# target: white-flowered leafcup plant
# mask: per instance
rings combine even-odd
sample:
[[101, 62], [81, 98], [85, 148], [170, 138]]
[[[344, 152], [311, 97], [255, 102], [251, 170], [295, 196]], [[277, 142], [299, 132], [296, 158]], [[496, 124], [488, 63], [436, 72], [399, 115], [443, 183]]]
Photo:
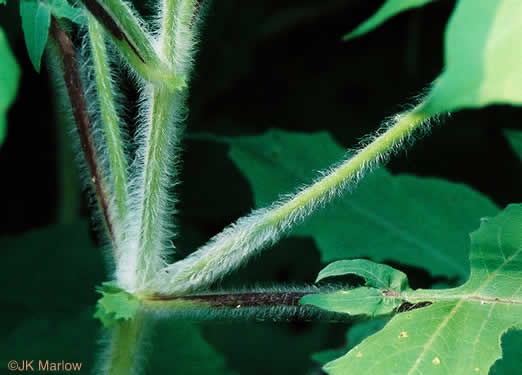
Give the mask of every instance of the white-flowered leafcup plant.
[[[130, 4], [122, 0], [82, 0], [73, 6], [65, 0], [20, 0], [20, 13], [30, 57], [37, 70], [45, 47], [76, 132], [82, 155], [82, 166], [98, 212], [113, 270], [112, 280], [99, 288], [101, 295], [95, 315], [111, 333], [98, 370], [103, 374], [120, 375], [139, 373], [146, 327], [157, 318], [270, 317], [292, 316], [330, 320], [350, 315], [393, 316], [385, 328], [323, 368], [330, 374], [485, 374], [501, 355], [500, 338], [509, 328], [522, 329], [522, 205], [513, 205], [483, 223], [472, 236], [469, 280], [458, 288], [412, 291], [404, 274], [388, 266], [360, 259], [334, 262], [321, 271], [317, 280], [354, 273], [365, 280], [365, 286], [350, 289], [345, 285], [313, 287], [280, 287], [271, 289], [210, 292], [212, 286], [262, 250], [270, 246], [312, 214], [346, 192], [352, 192], [360, 180], [429, 128], [431, 121], [451, 111], [500, 103], [522, 105], [522, 3], [518, 0], [458, 0], [446, 30], [444, 71], [419, 101], [408, 110], [388, 119], [374, 135], [366, 137], [356, 148], [347, 151], [338, 163], [317, 173], [316, 179], [292, 192], [284, 192], [278, 201], [238, 219], [186, 258], [169, 264], [176, 229], [171, 219], [175, 209], [179, 150], [187, 111], [186, 104], [200, 27], [211, 5], [198, 0], [157, 0], [155, 19], [145, 23]], [[137, 130], [132, 136], [123, 120], [122, 104], [126, 99], [119, 91], [115, 67], [124, 65], [139, 91]], [[387, 0], [377, 13], [345, 38], [360, 36], [403, 10], [427, 4], [431, 1]], [[77, 47], [73, 43], [73, 31], [83, 38]], [[345, 249], [345, 258], [355, 256]], [[393, 358], [392, 365], [382, 358]], [[468, 276], [467, 264], [462, 275]]]

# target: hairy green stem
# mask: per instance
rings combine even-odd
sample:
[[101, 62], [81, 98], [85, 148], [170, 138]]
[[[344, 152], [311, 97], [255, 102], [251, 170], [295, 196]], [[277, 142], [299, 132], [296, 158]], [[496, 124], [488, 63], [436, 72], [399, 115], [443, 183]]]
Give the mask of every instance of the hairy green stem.
[[[179, 142], [182, 125], [182, 114], [184, 110], [184, 93], [167, 87], [153, 86], [146, 91], [150, 95], [148, 100], [149, 122], [144, 145], [144, 158], [142, 176], [141, 208], [140, 206], [137, 272], [137, 283], [141, 288], [146, 284], [165, 266], [164, 257], [165, 248], [171, 234], [168, 224], [173, 207], [167, 207], [172, 201], [170, 188], [177, 169], [172, 165], [176, 163], [175, 148]], [[170, 62], [176, 71], [186, 75], [190, 71], [192, 43], [194, 31], [189, 28], [195, 0], [164, 0], [163, 4], [161, 26], [159, 41], [161, 54], [164, 59]]]
[[185, 259], [171, 265], [154, 280], [154, 288], [162, 293], [184, 294], [190, 291], [203, 289], [238, 267], [261, 249], [274, 242], [286, 231], [312, 213], [317, 205], [323, 204], [338, 194], [345, 185], [357, 182], [368, 168], [383, 160], [429, 118], [420, 105], [410, 112], [397, 116], [392, 126], [374, 138], [372, 142], [359, 150], [354, 155], [313, 184], [294, 195], [268, 208], [255, 211], [250, 215], [240, 219], [233, 225], [228, 227], [200, 249]]
[[155, 85], [166, 86], [173, 90], [185, 86], [183, 77], [176, 73], [171, 64], [162, 59], [153, 47], [152, 38], [143, 27], [143, 23], [129, 6], [121, 0], [101, 0], [98, 2], [95, 0], [82, 0], [82, 1], [91, 14], [104, 26], [119, 51], [139, 77]]
[[143, 339], [144, 331], [145, 318], [143, 314], [139, 312], [134, 318], [129, 320], [121, 320], [116, 322], [113, 330], [111, 340], [106, 359], [107, 362], [104, 366], [104, 374], [109, 375], [136, 375], [140, 373], [140, 363], [139, 353]]
[[152, 97], [150, 101], [150, 125], [147, 137], [147, 152], [145, 156], [143, 171], [143, 184], [140, 224], [140, 234], [138, 246], [139, 250], [137, 268], [139, 284], [143, 284], [153, 276], [162, 266], [161, 251], [166, 234], [162, 224], [166, 219], [162, 207], [168, 199], [168, 180], [172, 167], [169, 163], [169, 158], [165, 157], [165, 153], [171, 151], [172, 133], [176, 124], [172, 124], [172, 102], [174, 93], [165, 88], [152, 89]]
[[127, 162], [124, 151], [122, 138], [120, 130], [120, 121], [116, 109], [113, 94], [113, 86], [111, 82], [111, 71], [108, 61], [103, 28], [92, 15], [88, 15], [88, 24], [90, 41], [95, 74], [96, 88], [101, 115], [101, 119], [104, 131], [112, 180], [113, 196], [117, 210], [118, 222], [120, 222], [126, 217], [128, 196], [127, 185]]

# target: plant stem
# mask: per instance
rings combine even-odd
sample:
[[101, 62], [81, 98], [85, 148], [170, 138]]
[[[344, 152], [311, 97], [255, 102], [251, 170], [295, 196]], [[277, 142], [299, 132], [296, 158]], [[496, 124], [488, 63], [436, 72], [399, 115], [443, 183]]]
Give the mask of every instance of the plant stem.
[[158, 54], [153, 46], [152, 39], [143, 27], [143, 23], [131, 8], [124, 2], [120, 0], [101, 0], [100, 3], [95, 0], [81, 0], [89, 11], [105, 28], [108, 32], [117, 48], [135, 72], [144, 80], [159, 86], [168, 86], [172, 91], [185, 85], [184, 79], [174, 71], [171, 64], [166, 63]]
[[351, 157], [305, 189], [271, 207], [254, 211], [251, 215], [240, 219], [212, 239], [208, 243], [185, 259], [168, 266], [154, 281], [154, 287], [158, 292], [168, 294], [184, 294], [190, 291], [204, 289], [217, 280], [236, 268], [261, 249], [274, 242], [286, 231], [312, 213], [316, 207], [327, 202], [340, 193], [346, 185], [356, 183], [363, 175], [366, 170], [382, 161], [430, 117], [423, 111], [422, 104], [410, 112], [397, 116], [394, 123], [383, 132], [376, 135], [372, 142], [359, 150]]
[[[139, 232], [136, 268], [137, 282], [132, 288], [142, 289], [165, 265], [165, 250], [172, 235], [170, 224], [173, 211], [173, 198], [170, 191], [176, 176], [176, 149], [181, 135], [183, 115], [185, 108], [185, 93], [165, 86], [149, 86], [145, 91], [148, 117], [141, 148], [137, 153], [143, 158], [139, 181], [140, 187], [138, 209], [139, 215], [138, 224]], [[195, 0], [164, 0], [163, 5], [159, 45], [162, 58], [171, 63], [175, 71], [188, 77], [192, 61], [191, 56], [195, 31], [190, 28]]]
[[141, 306], [145, 312], [157, 314], [161, 317], [169, 317], [194, 320], [249, 319], [278, 321], [285, 320], [320, 320], [335, 321], [346, 320], [347, 316], [324, 311], [311, 305], [299, 305], [299, 300], [306, 295], [318, 293], [318, 289], [309, 288], [301, 290], [297, 289], [211, 293], [181, 296], [172, 296], [154, 295], [141, 297]]
[[134, 319], [117, 321], [113, 329], [110, 345], [108, 349], [107, 362], [105, 365], [104, 372], [107, 375], [132, 375], [140, 373], [139, 364], [139, 352], [144, 334], [144, 325], [145, 321], [142, 313], [138, 312]]
[[124, 151], [120, 128], [120, 122], [116, 109], [113, 94], [113, 86], [111, 82], [111, 73], [108, 61], [103, 29], [93, 16], [88, 14], [88, 22], [89, 34], [91, 45], [92, 57], [94, 64], [98, 102], [101, 113], [101, 121], [103, 126], [105, 137], [112, 180], [113, 199], [114, 199], [120, 224], [126, 216], [128, 196], [127, 185], [127, 161]]
[[72, 42], [69, 36], [59, 25], [54, 16], [51, 22], [50, 33], [57, 45], [60, 58], [62, 65], [65, 85], [69, 98], [80, 141], [90, 178], [99, 208], [103, 218], [104, 225], [110, 238], [114, 242], [114, 235], [109, 213], [108, 198], [106, 188], [103, 184], [104, 179], [99, 164], [99, 157], [97, 153], [93, 138], [93, 129], [89, 118], [75, 52]]

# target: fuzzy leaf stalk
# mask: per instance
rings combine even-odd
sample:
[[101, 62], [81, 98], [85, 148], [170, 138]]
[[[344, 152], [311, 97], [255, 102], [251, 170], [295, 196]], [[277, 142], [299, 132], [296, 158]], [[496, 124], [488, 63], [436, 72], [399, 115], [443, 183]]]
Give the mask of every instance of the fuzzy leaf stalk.
[[164, 0], [161, 4], [158, 38], [154, 40], [155, 48], [162, 62], [168, 65], [176, 79], [174, 86], [171, 82], [145, 82], [141, 89], [141, 115], [137, 139], [138, 147], [135, 159], [132, 164], [129, 189], [129, 214], [125, 223], [126, 231], [125, 252], [119, 260], [116, 276], [119, 285], [129, 291], [150, 291], [150, 282], [158, 272], [166, 266], [167, 249], [173, 250], [171, 240], [174, 234], [171, 217], [175, 211], [175, 197], [172, 190], [177, 181], [178, 148], [184, 126], [183, 122], [187, 114], [185, 102], [188, 89], [188, 82], [193, 64], [200, 15], [198, 3], [194, 0]]

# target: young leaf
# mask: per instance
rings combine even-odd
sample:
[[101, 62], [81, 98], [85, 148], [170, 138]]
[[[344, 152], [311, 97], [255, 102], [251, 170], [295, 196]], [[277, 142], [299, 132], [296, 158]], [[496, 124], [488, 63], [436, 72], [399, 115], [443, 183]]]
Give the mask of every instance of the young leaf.
[[7, 128], [7, 121], [6, 119], [7, 111], [14, 100], [16, 96], [20, 74], [20, 70], [16, 60], [9, 47], [7, 38], [2, 28], [0, 26], [0, 147], [5, 139]]
[[372, 262], [364, 259], [357, 259], [353, 260], [344, 260], [335, 262], [330, 264], [321, 270], [315, 282], [317, 282], [327, 277], [331, 277], [352, 274], [358, 275], [366, 280], [366, 285], [374, 288], [383, 289], [387, 289], [399, 293], [408, 288], [408, 284], [407, 277], [404, 273], [386, 265]]
[[434, 114], [465, 108], [476, 108], [491, 104], [509, 104], [522, 105], [522, 49], [518, 48], [522, 35], [522, 2], [518, 0], [459, 0], [446, 29], [445, 42], [445, 64], [443, 72], [436, 81], [426, 101], [425, 111]]
[[[413, 309], [397, 315], [379, 332], [362, 342], [344, 356], [324, 366], [328, 374], [345, 374], [349, 372], [360, 374], [456, 374], [488, 374], [490, 368], [501, 355], [501, 336], [511, 328], [522, 329], [522, 236], [520, 230], [522, 222], [522, 204], [509, 206], [497, 216], [483, 221], [479, 229], [471, 235], [471, 274], [469, 280], [461, 287], [442, 290], [405, 290], [399, 297], [412, 303], [428, 300], [432, 305], [419, 309]], [[352, 301], [348, 298], [346, 305], [351, 305]], [[339, 304], [332, 306], [338, 312]]]
[[402, 12], [412, 8], [420, 7], [432, 1], [433, 0], [387, 0], [376, 13], [351, 32], [347, 33], [343, 38], [343, 40], [347, 40], [355, 38], [364, 34], [376, 28], [389, 19]]
[[[345, 196], [308, 219], [304, 224], [295, 228], [292, 234], [314, 238], [321, 252], [321, 261], [328, 262], [348, 257], [368, 257], [375, 261], [393, 260], [401, 263], [419, 267], [426, 267], [433, 275], [466, 280], [468, 273], [468, 233], [477, 227], [479, 217], [495, 215], [498, 211], [494, 204], [485, 197], [463, 185], [432, 178], [419, 178], [405, 175], [393, 176], [382, 167], [366, 177], [352, 194]], [[308, 183], [317, 171], [342, 158], [345, 152], [327, 133], [303, 134], [272, 130], [262, 135], [219, 139], [230, 145], [230, 156], [249, 180], [253, 189], [256, 206], [263, 207], [277, 199], [280, 193], [291, 191], [300, 183]]]
[[382, 291], [376, 288], [362, 287], [349, 290], [343, 290], [325, 294], [307, 295], [300, 300], [300, 304], [309, 304], [330, 311], [348, 314], [353, 316], [360, 315], [365, 315], [371, 317], [381, 316], [390, 314], [398, 308], [402, 303], [399, 298], [385, 298]]
[[504, 133], [508, 140], [513, 150], [518, 156], [521, 160], [522, 162], [522, 131], [506, 129]]
[[368, 287], [357, 288], [352, 290], [345, 290], [324, 294], [311, 294], [301, 298], [300, 304], [311, 304], [324, 309], [331, 311], [353, 315], [358, 315], [362, 314], [372, 316], [384, 315], [389, 314], [401, 305], [401, 300], [397, 298], [384, 298], [384, 296], [391, 297], [400, 295], [400, 293], [409, 289], [407, 279], [405, 274], [388, 266], [376, 263], [366, 260], [345, 260], [332, 263], [323, 269], [319, 274], [317, 281], [327, 277], [353, 274], [364, 278]]
[[32, 63], [38, 73], [40, 70], [41, 58], [47, 42], [51, 18], [51, 10], [46, 4], [39, 0], [20, 0], [20, 11], [24, 36], [29, 56]]
[[94, 316], [100, 320], [106, 328], [112, 327], [117, 320], [128, 320], [135, 317], [139, 304], [139, 300], [134, 296], [117, 287], [115, 283], [111, 282], [105, 282], [96, 290], [103, 296], [98, 301]]

